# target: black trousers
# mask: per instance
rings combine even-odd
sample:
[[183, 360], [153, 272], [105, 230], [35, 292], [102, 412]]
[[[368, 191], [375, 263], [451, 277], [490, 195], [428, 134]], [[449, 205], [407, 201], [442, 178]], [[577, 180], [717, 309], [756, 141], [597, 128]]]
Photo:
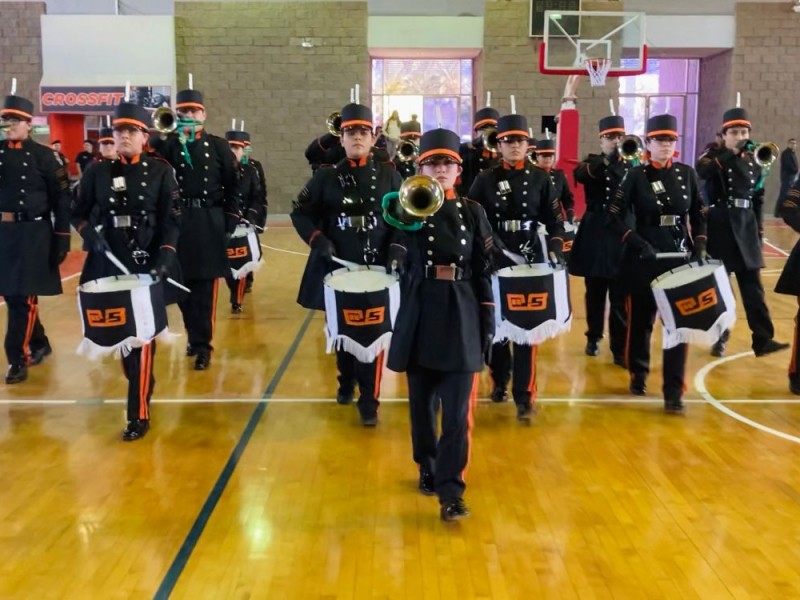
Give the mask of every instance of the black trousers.
[[735, 271], [736, 278], [749, 327], [751, 331], [752, 349], [757, 350], [774, 337], [774, 328], [765, 299], [765, 292], [761, 282], [759, 270]]
[[[425, 469], [434, 474], [435, 489], [441, 501], [462, 497], [465, 489], [464, 474], [468, 464], [470, 444], [470, 434], [473, 423], [472, 410], [477, 394], [477, 373], [445, 372], [412, 366], [407, 372], [413, 457], [415, 462]], [[440, 399], [442, 408], [441, 427], [441, 437], [437, 437], [437, 407]]]
[[243, 304], [244, 299], [245, 289], [247, 282], [247, 278], [235, 279], [228, 273], [225, 278], [230, 294], [230, 304]]
[[610, 338], [610, 348], [614, 356], [620, 356], [624, 354], [627, 331], [626, 291], [623, 284], [617, 280], [597, 277], [585, 277], [585, 301], [587, 325], [586, 338], [591, 341], [598, 341], [603, 338], [606, 301], [608, 295], [610, 306], [608, 321], [608, 327]]
[[128, 380], [127, 415], [127, 420], [131, 421], [137, 419], [150, 420], [149, 407], [155, 383], [155, 379], [153, 375], [153, 361], [156, 350], [156, 341], [154, 340], [139, 348], [133, 349], [128, 356], [123, 356], [122, 361], [123, 372]]
[[7, 305], [7, 330], [5, 338], [5, 351], [9, 364], [19, 365], [28, 363], [30, 358], [31, 350], [37, 350], [48, 344], [44, 329], [39, 319], [38, 302], [38, 296], [5, 296], [5, 301]]
[[791, 356], [789, 368], [789, 377], [791, 381], [797, 384], [800, 384], [800, 373], [798, 373], [797, 357], [798, 353], [798, 349], [800, 346], [800, 295], [797, 299], [798, 305], [798, 311], [795, 318], [795, 323]]
[[536, 347], [507, 342], [493, 344], [490, 365], [490, 373], [495, 387], [505, 389], [512, 374], [512, 344], [513, 346], [513, 371], [512, 392], [515, 404], [528, 404], [535, 402], [537, 393], [536, 372], [536, 359], [537, 351]]
[[336, 358], [338, 373], [339, 393], [346, 394], [354, 393], [357, 382], [359, 390], [358, 409], [365, 414], [374, 414], [379, 407], [380, 387], [385, 356], [382, 352], [376, 360], [369, 363], [360, 362], [352, 355], [342, 350], [336, 350]]
[[[632, 378], [645, 380], [650, 371], [650, 348], [653, 327], [657, 311], [655, 300], [649, 287], [636, 286], [630, 295], [628, 305], [628, 344], [626, 354], [626, 363]], [[682, 398], [685, 387], [684, 383], [687, 354], [687, 344], [680, 344], [673, 348], [663, 350], [663, 383], [662, 390], [665, 398]]]
[[182, 313], [184, 325], [187, 331], [189, 344], [196, 348], [212, 350], [211, 343], [214, 331], [219, 279], [185, 280], [184, 285], [190, 289], [191, 293], [185, 295], [184, 299], [178, 303]]

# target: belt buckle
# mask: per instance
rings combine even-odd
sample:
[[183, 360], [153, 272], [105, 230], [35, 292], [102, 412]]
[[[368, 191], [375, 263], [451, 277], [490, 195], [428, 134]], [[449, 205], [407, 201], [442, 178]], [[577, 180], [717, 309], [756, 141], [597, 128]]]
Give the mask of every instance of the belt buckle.
[[660, 215], [660, 226], [664, 227], [669, 226], [677, 226], [677, 215]]
[[120, 216], [116, 216], [112, 217], [113, 226], [118, 228], [125, 227], [132, 227], [132, 221], [130, 215], [122, 215]]
[[745, 209], [750, 207], [750, 201], [746, 199], [737, 198], [733, 198], [733, 206], [737, 208], [741, 208]]
[[516, 232], [520, 230], [519, 224], [520, 224], [518, 220], [513, 220], [511, 221], [506, 221], [506, 231], [511, 232]]
[[443, 280], [456, 281], [456, 267], [451, 266], [447, 265], [434, 265], [435, 273], [435, 278]]

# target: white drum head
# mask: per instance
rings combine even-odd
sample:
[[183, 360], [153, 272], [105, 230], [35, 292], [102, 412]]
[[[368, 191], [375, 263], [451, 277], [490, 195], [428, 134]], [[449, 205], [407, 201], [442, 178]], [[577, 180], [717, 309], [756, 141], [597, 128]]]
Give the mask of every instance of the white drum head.
[[252, 233], [256, 233], [254, 227], [250, 225], [237, 225], [231, 237], [234, 238], [239, 238], [246, 237]]
[[689, 263], [676, 268], [658, 277], [652, 282], [651, 287], [659, 289], [673, 289], [704, 278], [712, 274], [718, 269], [722, 267], [720, 261], [709, 261], [702, 265], [697, 262]]
[[79, 286], [79, 291], [86, 293], [103, 293], [123, 291], [128, 291], [142, 287], [146, 287], [155, 284], [158, 280], [147, 274], [132, 274], [128, 275], [110, 276], [87, 282]]
[[368, 266], [361, 266], [357, 268], [343, 268], [332, 272], [324, 278], [324, 285], [338, 291], [356, 293], [372, 292], [386, 289], [397, 282], [397, 277], [386, 273], [384, 267]]
[[551, 275], [560, 270], [563, 270], [563, 267], [552, 268], [549, 264], [543, 263], [534, 263], [536, 264], [515, 265], [498, 270], [495, 274], [499, 277], [538, 277]]

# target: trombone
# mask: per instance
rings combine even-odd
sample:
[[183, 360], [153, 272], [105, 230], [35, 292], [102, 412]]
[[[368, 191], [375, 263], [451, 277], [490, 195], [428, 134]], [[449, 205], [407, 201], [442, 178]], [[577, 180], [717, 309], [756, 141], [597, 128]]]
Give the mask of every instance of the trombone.
[[407, 178], [401, 186], [398, 192], [391, 192], [385, 195], [382, 203], [384, 220], [391, 225], [402, 230], [415, 231], [421, 228], [424, 221], [435, 213], [443, 206], [445, 197], [444, 189], [436, 179], [426, 175], [418, 174]]
[[396, 151], [396, 155], [399, 161], [404, 162], [413, 162], [419, 157], [419, 150], [417, 144], [412, 141], [405, 140], [399, 143]]
[[342, 123], [341, 115], [339, 111], [333, 111], [328, 117], [326, 121], [326, 127], [328, 132], [332, 135], [337, 137], [341, 137], [341, 121]]

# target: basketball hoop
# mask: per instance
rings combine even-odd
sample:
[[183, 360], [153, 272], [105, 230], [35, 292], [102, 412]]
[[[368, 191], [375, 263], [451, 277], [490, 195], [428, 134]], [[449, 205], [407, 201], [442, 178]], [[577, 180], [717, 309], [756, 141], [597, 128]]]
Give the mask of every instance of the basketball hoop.
[[589, 76], [591, 87], [601, 87], [605, 85], [607, 75], [610, 69], [612, 61], [607, 58], [588, 58], [584, 60], [584, 64]]

